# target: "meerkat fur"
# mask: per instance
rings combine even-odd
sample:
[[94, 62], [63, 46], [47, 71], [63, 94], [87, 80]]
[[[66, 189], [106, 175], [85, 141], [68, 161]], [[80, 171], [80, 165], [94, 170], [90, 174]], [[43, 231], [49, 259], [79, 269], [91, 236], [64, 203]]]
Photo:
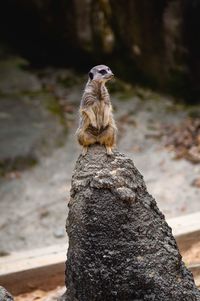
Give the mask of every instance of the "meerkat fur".
[[82, 154], [85, 155], [87, 152], [89, 146], [93, 144], [98, 143], [105, 145], [106, 150], [108, 155], [112, 155], [112, 150], [116, 144], [116, 136], [117, 130], [115, 122], [113, 117], [112, 110], [112, 106], [107, 88], [106, 89], [105, 83], [113, 77], [113, 74], [109, 67], [103, 65], [99, 65], [92, 68], [89, 73], [89, 77], [85, 87], [83, 95], [81, 101], [79, 113], [80, 113], [80, 117], [79, 126], [76, 132], [77, 138], [79, 143], [83, 148]]

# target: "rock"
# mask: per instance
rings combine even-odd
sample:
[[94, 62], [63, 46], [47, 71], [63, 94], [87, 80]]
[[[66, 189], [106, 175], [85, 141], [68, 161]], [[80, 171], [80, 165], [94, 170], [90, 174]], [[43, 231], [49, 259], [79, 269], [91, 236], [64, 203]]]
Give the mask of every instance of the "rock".
[[164, 301], [195, 301], [200, 300], [200, 291], [196, 288], [192, 275], [183, 262], [171, 229], [167, 224], [164, 216], [159, 210], [154, 199], [148, 193], [142, 176], [136, 168], [131, 160], [118, 152], [108, 157], [103, 146], [93, 145], [85, 157], [81, 155], [77, 161], [72, 179], [71, 196], [69, 204], [69, 214], [66, 227], [69, 238], [69, 246], [66, 265], [66, 283], [67, 291], [61, 300], [68, 301], [141, 301], [145, 300]]
[[37, 163], [42, 155], [49, 154], [55, 147], [60, 146], [66, 135], [66, 128], [61, 116], [62, 112], [59, 111], [60, 106], [56, 97], [50, 92], [42, 90], [42, 83], [38, 76], [23, 69], [22, 66], [26, 65], [25, 61], [19, 57], [11, 57], [4, 61], [0, 61], [0, 139], [1, 143], [0, 152], [0, 176], [12, 171], [22, 170], [28, 167], [31, 167]]
[[25, 96], [5, 97], [1, 97], [0, 106], [0, 110], [3, 114], [0, 114], [0, 138], [1, 142], [0, 155], [0, 173], [8, 172], [14, 170], [22, 170], [28, 167], [32, 167], [38, 162], [41, 155], [45, 155], [51, 153], [52, 149], [59, 146], [65, 136], [64, 128], [58, 117], [51, 114], [45, 106], [44, 102], [45, 100], [45, 95], [31, 98]]
[[19, 57], [14, 57], [3, 61], [0, 61], [0, 93], [3, 94], [13, 94], [22, 93], [26, 92], [33, 93], [41, 91], [42, 88], [40, 82], [34, 74], [29, 73], [29, 72], [22, 69], [22, 68], [27, 66], [28, 62]]
[[57, 228], [53, 231], [55, 232], [53, 233], [56, 238], [61, 238], [65, 236], [65, 233], [63, 228]]
[[0, 286], [0, 301], [13, 301], [14, 300], [12, 296], [4, 287]]

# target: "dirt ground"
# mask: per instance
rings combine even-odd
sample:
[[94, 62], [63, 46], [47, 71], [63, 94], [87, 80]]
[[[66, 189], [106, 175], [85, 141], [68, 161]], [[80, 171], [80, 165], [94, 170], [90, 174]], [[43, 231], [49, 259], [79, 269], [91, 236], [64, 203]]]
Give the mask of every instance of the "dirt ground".
[[[42, 247], [58, 243], [65, 243], [67, 239], [65, 232], [65, 223], [68, 210], [67, 205], [70, 195], [70, 182], [74, 166], [81, 150], [75, 138], [75, 133], [78, 123], [78, 108], [86, 80], [86, 76], [79, 76], [70, 70], [60, 69], [30, 70], [24, 67], [24, 63], [19, 63], [15, 58], [14, 63], [4, 62], [0, 65], [0, 69], [4, 71], [4, 75], [0, 77], [0, 137], [1, 141], [0, 158], [1, 166], [0, 189], [0, 254], [4, 255], [12, 251]], [[200, 164], [194, 164], [184, 159], [176, 160], [174, 152], [168, 150], [164, 145], [162, 133], [163, 125], [179, 124], [189, 115], [200, 112], [200, 107], [187, 107], [170, 97], [158, 94], [149, 90], [131, 86], [117, 80], [110, 87], [115, 119], [119, 128], [117, 149], [131, 158], [144, 177], [148, 190], [155, 198], [159, 207], [167, 218], [186, 214], [200, 210], [200, 187], [194, 184], [200, 177]]]
[[65, 289], [64, 287], [58, 287], [51, 291], [47, 291], [39, 290], [39, 289], [29, 293], [25, 293], [17, 296], [15, 297], [15, 301], [36, 301], [34, 300], [41, 301], [57, 301], [58, 297], [62, 296], [63, 293], [64, 295]]

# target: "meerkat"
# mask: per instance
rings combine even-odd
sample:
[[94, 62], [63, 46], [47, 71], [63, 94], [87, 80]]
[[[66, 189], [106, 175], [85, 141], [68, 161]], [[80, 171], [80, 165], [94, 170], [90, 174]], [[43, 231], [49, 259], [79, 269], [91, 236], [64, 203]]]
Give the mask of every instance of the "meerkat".
[[108, 155], [111, 155], [113, 147], [115, 147], [116, 143], [116, 136], [117, 130], [115, 122], [113, 116], [112, 111], [112, 107], [109, 94], [105, 84], [109, 80], [114, 76], [110, 68], [104, 65], [99, 65], [92, 68], [89, 72], [89, 76], [84, 91], [81, 101], [79, 113], [80, 113], [80, 119], [79, 126], [76, 132], [77, 137], [78, 141], [83, 147], [82, 155], [86, 155], [89, 146], [93, 144], [98, 143], [105, 145], [106, 150]]

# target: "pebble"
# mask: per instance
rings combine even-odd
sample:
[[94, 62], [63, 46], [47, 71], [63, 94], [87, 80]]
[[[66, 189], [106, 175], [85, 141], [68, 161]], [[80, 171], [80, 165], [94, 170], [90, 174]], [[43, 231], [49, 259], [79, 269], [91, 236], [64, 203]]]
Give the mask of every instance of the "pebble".
[[55, 229], [53, 233], [54, 235], [54, 237], [59, 238], [61, 238], [65, 236], [65, 229], [63, 228], [59, 228]]

